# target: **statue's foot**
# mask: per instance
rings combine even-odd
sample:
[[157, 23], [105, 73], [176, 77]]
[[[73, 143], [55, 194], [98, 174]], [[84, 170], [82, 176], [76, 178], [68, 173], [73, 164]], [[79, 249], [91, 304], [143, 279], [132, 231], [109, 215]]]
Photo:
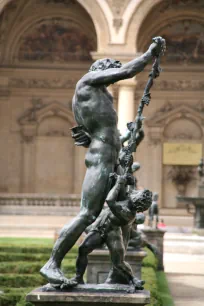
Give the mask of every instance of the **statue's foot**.
[[76, 276], [72, 278], [71, 277], [70, 281], [75, 282], [78, 284], [85, 284], [84, 279], [83, 281], [83, 277]]
[[142, 286], [146, 283], [144, 282], [146, 281], [140, 280], [135, 277], [133, 280], [133, 284], [135, 288], [135, 290], [143, 290], [144, 288], [144, 286]]
[[145, 284], [145, 281], [140, 280], [136, 278], [134, 278], [132, 282], [132, 284], [130, 284], [130, 286], [127, 292], [129, 293], [133, 293], [137, 291], [138, 290], [142, 290], [144, 289], [143, 285]]
[[58, 266], [50, 259], [41, 269], [40, 271], [41, 275], [45, 277], [51, 284], [62, 285], [60, 284], [66, 283], [67, 279], [62, 272]]
[[60, 285], [60, 289], [65, 289], [72, 288], [78, 285], [78, 282], [74, 279], [66, 279], [66, 281], [65, 281]]

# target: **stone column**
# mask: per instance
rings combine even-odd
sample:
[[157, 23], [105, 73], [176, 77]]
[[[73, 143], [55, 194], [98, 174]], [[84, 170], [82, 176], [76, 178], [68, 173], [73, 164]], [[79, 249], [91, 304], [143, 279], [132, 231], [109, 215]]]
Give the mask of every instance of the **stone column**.
[[135, 87], [136, 83], [135, 79], [127, 79], [129, 80], [125, 80], [118, 82], [119, 87], [118, 100], [118, 127], [121, 133], [123, 133], [126, 129], [128, 121], [129, 122], [133, 121], [135, 116], [135, 103], [134, 99], [135, 91]]
[[8, 79], [9, 78], [0, 76], [0, 145], [1, 149], [0, 160], [1, 175], [0, 178], [0, 192], [9, 192], [10, 182], [9, 183], [10, 168], [9, 157], [10, 153], [9, 149], [10, 133], [10, 128], [11, 124], [10, 119], [11, 108], [10, 101], [10, 93], [8, 83]]

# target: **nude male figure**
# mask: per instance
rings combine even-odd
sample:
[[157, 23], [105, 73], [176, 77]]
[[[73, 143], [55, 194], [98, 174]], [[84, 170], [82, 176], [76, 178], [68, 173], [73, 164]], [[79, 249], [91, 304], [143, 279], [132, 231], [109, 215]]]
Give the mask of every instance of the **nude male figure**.
[[[117, 161], [120, 148], [120, 140], [119, 133], [117, 129], [117, 114], [113, 107], [113, 102], [112, 97], [108, 91], [107, 86], [121, 80], [131, 78], [143, 70], [153, 57], [158, 56], [162, 51], [163, 39], [160, 37], [156, 37], [145, 54], [123, 65], [118, 61], [110, 59], [97, 60], [91, 67], [88, 73], [78, 81], [73, 99], [73, 110], [77, 124], [83, 127], [82, 131], [73, 136], [79, 145], [89, 146], [85, 161], [87, 169], [82, 188], [81, 201], [81, 209], [79, 215], [70, 223], [64, 226], [55, 244], [50, 258], [40, 271], [43, 276], [52, 284], [69, 284], [69, 280], [64, 276], [60, 269], [61, 263], [64, 257], [87, 227], [94, 222], [102, 210], [105, 200], [110, 189], [109, 178], [110, 173], [114, 172], [114, 167]], [[89, 135], [90, 141], [86, 141], [86, 135]]]

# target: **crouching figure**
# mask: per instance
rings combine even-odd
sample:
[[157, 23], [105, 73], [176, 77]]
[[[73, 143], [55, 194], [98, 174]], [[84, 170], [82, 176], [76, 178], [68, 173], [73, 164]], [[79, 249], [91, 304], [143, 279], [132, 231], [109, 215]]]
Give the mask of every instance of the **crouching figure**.
[[94, 249], [99, 248], [106, 244], [109, 250], [113, 267], [118, 271], [119, 278], [116, 282], [130, 285], [130, 292], [143, 289], [144, 281], [138, 279], [134, 276], [130, 265], [125, 260], [125, 249], [121, 227], [127, 226], [131, 228], [133, 223], [135, 220], [137, 212], [142, 212], [146, 210], [150, 207], [152, 200], [152, 192], [146, 189], [138, 191], [134, 190], [129, 193], [124, 201], [117, 201], [120, 190], [127, 184], [128, 177], [126, 175], [122, 176], [113, 175], [116, 176], [116, 183], [110, 191], [106, 199], [107, 206], [101, 213], [89, 230], [88, 234], [80, 246], [78, 256], [76, 263], [76, 275], [71, 281], [78, 283], [84, 283], [83, 278], [88, 262], [88, 254], [92, 252]]

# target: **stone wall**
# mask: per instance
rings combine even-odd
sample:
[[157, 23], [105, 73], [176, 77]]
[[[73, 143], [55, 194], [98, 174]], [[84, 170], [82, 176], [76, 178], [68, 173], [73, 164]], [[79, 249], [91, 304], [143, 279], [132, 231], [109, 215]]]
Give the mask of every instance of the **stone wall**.
[[[0, 59], [0, 143], [1, 150], [0, 159], [0, 193], [62, 193], [79, 194], [85, 172], [84, 158], [86, 149], [74, 147], [69, 130], [75, 123], [71, 110], [71, 102], [77, 80], [86, 73], [93, 60], [104, 57], [113, 57], [125, 63], [145, 51], [155, 35], [163, 35], [167, 41], [167, 55], [162, 58], [163, 71], [153, 86], [151, 103], [144, 111], [146, 136], [135, 157], [141, 164], [141, 169], [138, 173], [139, 185], [160, 193], [160, 207], [180, 207], [175, 198], [182, 186], [175, 186], [169, 176], [172, 165], [163, 165], [163, 143], [203, 143], [204, 90], [203, 41], [202, 35], [204, 10], [202, 1], [185, 1], [111, 0], [102, 1], [98, 0], [59, 1], [51, 0], [36, 1], [32, 0], [8, 1], [0, 2], [0, 44], [1, 48]], [[131, 80], [120, 82], [112, 86], [110, 90], [114, 97], [114, 104], [119, 114], [119, 127], [123, 132], [126, 122], [134, 119], [151, 67], [147, 66], [146, 70]], [[186, 195], [196, 194], [196, 179], [194, 174], [186, 189]]]

